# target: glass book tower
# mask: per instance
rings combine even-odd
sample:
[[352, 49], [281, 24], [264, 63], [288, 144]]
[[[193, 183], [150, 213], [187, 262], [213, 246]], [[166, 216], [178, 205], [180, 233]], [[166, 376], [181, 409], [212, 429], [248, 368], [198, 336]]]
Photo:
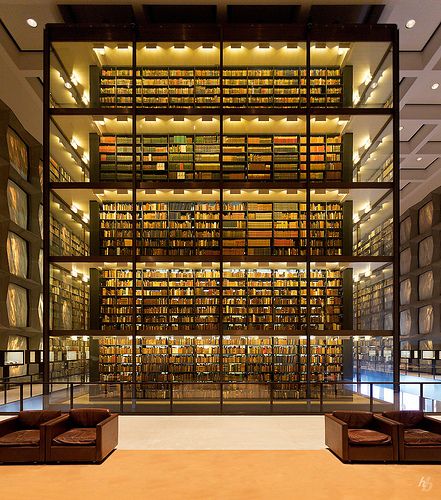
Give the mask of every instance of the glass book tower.
[[45, 167], [44, 352], [46, 381], [68, 380], [89, 383], [86, 387], [91, 404], [95, 400], [141, 412], [250, 413], [319, 411], [341, 399], [360, 408], [364, 403], [346, 382], [367, 380], [398, 381], [399, 323], [397, 241], [399, 213], [397, 29], [388, 25], [364, 26], [206, 26], [94, 27], [47, 26], [45, 56]]

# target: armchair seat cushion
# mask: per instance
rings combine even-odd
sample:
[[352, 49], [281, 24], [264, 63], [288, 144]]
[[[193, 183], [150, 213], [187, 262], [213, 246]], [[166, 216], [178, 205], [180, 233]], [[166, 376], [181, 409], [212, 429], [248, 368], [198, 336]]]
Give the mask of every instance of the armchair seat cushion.
[[382, 445], [387, 444], [391, 442], [391, 437], [388, 435], [374, 430], [366, 429], [348, 429], [348, 437], [350, 445], [367, 445], [371, 446], [376, 445]]
[[82, 428], [74, 428], [67, 431], [61, 434], [54, 438], [53, 442], [57, 445], [96, 445], [96, 428]]
[[26, 429], [24, 430], [19, 430], [5, 435], [0, 438], [0, 446], [39, 446], [40, 442], [40, 430], [30, 429]]
[[404, 429], [404, 441], [405, 445], [410, 446], [441, 446], [441, 435], [423, 429], [417, 428], [410, 429]]

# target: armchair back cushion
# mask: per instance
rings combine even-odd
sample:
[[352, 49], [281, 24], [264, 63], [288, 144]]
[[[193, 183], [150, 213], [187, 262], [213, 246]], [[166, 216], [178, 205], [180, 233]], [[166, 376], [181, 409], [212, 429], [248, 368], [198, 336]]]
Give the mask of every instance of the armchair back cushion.
[[372, 413], [368, 412], [360, 411], [335, 411], [331, 414], [337, 418], [347, 423], [350, 429], [361, 429], [369, 425], [372, 419]]
[[61, 411], [55, 410], [30, 410], [26, 411], [20, 411], [18, 415], [18, 422], [20, 427], [24, 429], [39, 429], [41, 424], [58, 417], [61, 416]]
[[90, 428], [94, 427], [101, 422], [111, 416], [110, 409], [98, 408], [82, 408], [80, 409], [72, 409], [69, 413], [70, 419], [74, 427], [85, 428]]
[[412, 428], [417, 427], [420, 422], [424, 419], [424, 413], [421, 411], [414, 411], [408, 410], [410, 411], [392, 411], [384, 412], [383, 414], [385, 417], [403, 424], [405, 429], [409, 429]]

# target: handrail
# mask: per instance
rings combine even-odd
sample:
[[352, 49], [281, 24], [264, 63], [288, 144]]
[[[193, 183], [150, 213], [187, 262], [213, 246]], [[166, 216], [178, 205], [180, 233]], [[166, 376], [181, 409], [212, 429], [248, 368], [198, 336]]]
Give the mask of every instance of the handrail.
[[[221, 414], [224, 406], [235, 402], [239, 404], [245, 400], [253, 401], [257, 404], [265, 404], [272, 412], [277, 410], [277, 404], [281, 402], [306, 403], [308, 407], [308, 413], [322, 414], [325, 410], [330, 411], [333, 399], [338, 401], [338, 388], [344, 386], [349, 387], [351, 394], [362, 394], [366, 397], [370, 411], [375, 411], [375, 404], [387, 403], [392, 404], [395, 408], [399, 408], [399, 399], [395, 396], [401, 393], [402, 386], [419, 386], [419, 394], [412, 394], [419, 397], [419, 410], [425, 410], [424, 400], [438, 401], [433, 398], [424, 396], [424, 386], [441, 386], [441, 381], [413, 381], [398, 383], [382, 381], [377, 382], [367, 381], [333, 381], [325, 382], [321, 381], [311, 382], [302, 381], [294, 382], [284, 382], [265, 381], [261, 382], [233, 381], [203, 382], [193, 381], [155, 381], [149, 382], [111, 381], [74, 381], [54, 380], [48, 383], [32, 381], [22, 382], [11, 382], [19, 388], [19, 399], [9, 404], [15, 405], [9, 412], [3, 411], [0, 404], [0, 413], [13, 413], [24, 408], [25, 400], [33, 398], [32, 386], [37, 385], [42, 386], [42, 400], [41, 407], [47, 407], [49, 402], [47, 398], [51, 395], [63, 394], [63, 399], [58, 405], [71, 408], [75, 408], [75, 391], [82, 388], [96, 386], [105, 388], [105, 396], [118, 408], [120, 413], [137, 413], [136, 408], [133, 412], [133, 404], [144, 401], [153, 401], [162, 402], [169, 405], [171, 414], [177, 404], [186, 402], [192, 404], [205, 399], [189, 394], [188, 399], [179, 397], [178, 386], [193, 386], [212, 387], [219, 391], [219, 398], [208, 400], [219, 406]], [[257, 386], [267, 389], [268, 393], [263, 396], [257, 394], [249, 398], [243, 394], [235, 398], [224, 397], [230, 386], [238, 387], [243, 386]], [[164, 389], [164, 398], [156, 398], [136, 397], [136, 391], [138, 387], [147, 392], [146, 386], [155, 388], [160, 387]], [[395, 395], [393, 403], [375, 397], [374, 388], [389, 386]], [[299, 391], [298, 397], [279, 398], [274, 393], [280, 386], [285, 390], [295, 390]], [[319, 390], [307, 396], [300, 394], [299, 389], [308, 385]], [[8, 404], [7, 400], [8, 382], [3, 384], [4, 395], [4, 405]], [[330, 397], [325, 391], [326, 386], [334, 389], [332, 393], [334, 397]], [[28, 398], [24, 398], [24, 390], [27, 385], [30, 389]], [[132, 403], [130, 412], [125, 412], [125, 403]], [[101, 397], [99, 403], [102, 407], [102, 391], [95, 395]], [[53, 385], [66, 386], [62, 388], [53, 389]], [[441, 400], [439, 408], [431, 413], [441, 412]], [[130, 388], [129, 395], [125, 394], [125, 388]], [[56, 402], [50, 405], [57, 406]], [[84, 406], [84, 402], [78, 404]]]

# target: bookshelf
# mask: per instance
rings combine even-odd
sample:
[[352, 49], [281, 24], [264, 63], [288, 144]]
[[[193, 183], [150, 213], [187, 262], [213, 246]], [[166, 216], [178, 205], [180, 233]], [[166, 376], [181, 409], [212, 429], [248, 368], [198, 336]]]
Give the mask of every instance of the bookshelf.
[[[254, 181], [275, 180], [306, 181], [306, 169], [307, 139], [305, 135], [293, 134], [231, 134], [223, 135], [222, 145], [219, 134], [163, 134], [151, 135], [137, 134], [136, 139], [136, 176], [139, 181], [189, 180], [204, 181], [217, 180]], [[106, 134], [99, 136], [92, 132], [89, 137], [91, 152], [91, 181], [129, 181], [132, 177], [132, 166], [134, 150], [131, 136]], [[341, 181], [351, 175], [352, 165], [352, 134], [347, 133], [341, 136], [337, 134], [316, 134], [310, 137], [310, 150], [311, 180], [328, 182]], [[223, 161], [221, 170], [220, 161], [221, 151]]]
[[74, 277], [62, 267], [53, 265], [50, 280], [50, 288], [51, 292], [50, 299], [50, 317], [51, 329], [56, 330], [87, 330], [89, 327], [89, 289], [88, 284], [79, 279]]
[[[154, 67], [136, 66], [136, 104], [142, 108], [155, 107], [177, 108], [184, 107], [199, 107], [208, 108], [220, 105], [220, 67], [193, 67], [189, 66], [169, 67]], [[222, 85], [224, 107], [274, 107], [278, 108], [291, 107], [305, 107], [307, 96], [307, 77], [306, 69], [301, 67], [256, 66], [232, 67], [224, 66]], [[104, 107], [129, 107], [132, 103], [132, 71], [131, 67], [90, 66], [90, 80], [98, 83], [91, 84], [91, 102]], [[317, 106], [336, 107], [347, 104], [352, 95], [345, 96], [345, 90], [352, 87], [352, 67], [315, 67], [310, 69], [310, 103]]]
[[[336, 27], [335, 40], [341, 28], [344, 43], [322, 41], [326, 34], [308, 26], [306, 39], [297, 43], [298, 36], [287, 27], [271, 42], [275, 27], [263, 26], [253, 35], [254, 27], [218, 26], [210, 42], [211, 27], [152, 25], [148, 30], [98, 31], [105, 49], [84, 41], [85, 61], [78, 91], [85, 91], [86, 98], [76, 106], [49, 110], [49, 120], [57, 115], [77, 115], [72, 126], [62, 125], [62, 131], [71, 145], [74, 139], [85, 159], [89, 153], [90, 184], [74, 182], [52, 164], [52, 181], [65, 183], [68, 206], [81, 205], [81, 213], [90, 214], [90, 253], [82, 256], [72, 249], [72, 262], [65, 267], [90, 267], [90, 328], [94, 355], [88, 367], [94, 382], [132, 382], [127, 395], [137, 412], [162, 405], [147, 404], [158, 398], [170, 411], [217, 401], [220, 408], [236, 403], [252, 411], [263, 401], [269, 409], [273, 399], [281, 402], [320, 396], [320, 382], [352, 380], [352, 339], [364, 325], [396, 333], [396, 309], [391, 304], [397, 274], [353, 285], [352, 273], [385, 263], [390, 268], [397, 264], [395, 252], [386, 242], [397, 237], [397, 160], [381, 152], [382, 172], [369, 166], [354, 176], [354, 157], [361, 166], [373, 152], [398, 140], [398, 102], [391, 107], [366, 102], [372, 87], [365, 74], [368, 66], [377, 85], [375, 97], [389, 106], [393, 100], [379, 91], [391, 81], [393, 30], [390, 27]], [[390, 193], [395, 217], [373, 227], [375, 218], [360, 238], [354, 222], [368, 206], [374, 206], [381, 191]], [[48, 34], [60, 37], [60, 59], [66, 68], [74, 67], [65, 58], [64, 34], [56, 30]], [[389, 46], [379, 58], [369, 49], [371, 41]], [[48, 256], [50, 264], [68, 262], [66, 257]], [[64, 189], [47, 183], [47, 191], [60, 192]], [[383, 137], [383, 125], [388, 124], [389, 135]], [[110, 42], [123, 32], [122, 42]], [[363, 47], [363, 56], [354, 56]]]
[[89, 339], [77, 338], [50, 337], [51, 360], [50, 367], [50, 375], [52, 381], [60, 380], [65, 381], [71, 379], [85, 378], [88, 374], [89, 352]]
[[51, 255], [56, 256], [64, 256], [68, 255], [75, 256], [83, 256], [89, 254], [89, 246], [83, 237], [79, 236], [69, 229], [69, 227], [59, 221], [51, 215], [50, 218], [50, 231]]

